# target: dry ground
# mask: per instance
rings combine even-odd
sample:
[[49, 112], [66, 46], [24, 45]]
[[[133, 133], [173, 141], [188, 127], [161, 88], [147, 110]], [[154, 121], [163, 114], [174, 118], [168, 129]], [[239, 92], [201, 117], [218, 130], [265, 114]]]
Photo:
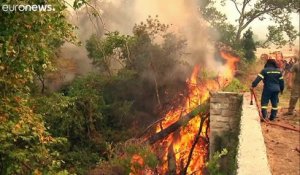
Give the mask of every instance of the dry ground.
[[[300, 133], [295, 131], [287, 130], [281, 127], [264, 124], [262, 124], [263, 132], [267, 149], [267, 154], [272, 174], [275, 175], [300, 175]], [[273, 122], [284, 124], [291, 124], [295, 126], [299, 127], [299, 122], [300, 118], [299, 111], [298, 109], [298, 114], [293, 116], [285, 116], [281, 115], [287, 110], [281, 110], [276, 121]]]

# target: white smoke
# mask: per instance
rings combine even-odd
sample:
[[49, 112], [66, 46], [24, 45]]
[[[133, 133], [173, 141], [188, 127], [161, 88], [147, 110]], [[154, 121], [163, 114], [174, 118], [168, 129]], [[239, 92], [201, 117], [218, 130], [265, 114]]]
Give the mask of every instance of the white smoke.
[[204, 63], [210, 67], [215, 67], [216, 63], [213, 58], [214, 50], [214, 44], [212, 41], [212, 32], [208, 30], [208, 25], [206, 21], [201, 17], [199, 10], [199, 5], [196, 0], [111, 0], [112, 3], [116, 8], [121, 10], [116, 12], [118, 17], [125, 17], [126, 25], [122, 23], [116, 24], [112, 26], [111, 30], [118, 30], [122, 32], [127, 33], [131, 31], [134, 24], [145, 20], [149, 15], [153, 16], [158, 15], [158, 19], [163, 23], [172, 25], [172, 30], [179, 34], [184, 36], [187, 39], [188, 47], [187, 53], [191, 53], [188, 60], [191, 64]]
[[[77, 33], [79, 39], [82, 43], [82, 46], [78, 46], [68, 43], [62, 47], [62, 56], [74, 59], [78, 66], [78, 74], [84, 74], [93, 70], [93, 67], [90, 60], [87, 56], [87, 52], [85, 48], [85, 42], [94, 32], [100, 36], [107, 31], [118, 31], [123, 34], [131, 34], [133, 26], [138, 23], [147, 19], [149, 15], [154, 16], [158, 15], [158, 19], [163, 23], [172, 25], [171, 30], [183, 36], [187, 39], [187, 54], [184, 59], [193, 65], [198, 64], [203, 67], [210, 67], [215, 69], [220, 66], [220, 63], [216, 62], [214, 58], [214, 45], [212, 32], [208, 30], [208, 24], [201, 16], [199, 10], [199, 5], [196, 0], [105, 0], [99, 1], [96, 0], [89, 3], [94, 7], [84, 7], [77, 11], [70, 10], [70, 22], [78, 27]], [[94, 16], [91, 14], [96, 11], [101, 17]], [[72, 4], [71, 0], [69, 3]]]

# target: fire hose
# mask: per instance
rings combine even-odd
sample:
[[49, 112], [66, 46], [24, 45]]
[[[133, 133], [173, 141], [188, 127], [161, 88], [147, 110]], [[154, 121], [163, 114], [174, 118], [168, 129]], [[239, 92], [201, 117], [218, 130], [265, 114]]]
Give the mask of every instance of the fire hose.
[[256, 105], [259, 115], [260, 119], [268, 125], [272, 125], [282, 127], [282, 128], [291, 130], [295, 131], [300, 132], [300, 129], [291, 127], [289, 126], [284, 125], [277, 123], [270, 122], [264, 118], [263, 117], [260, 106], [259, 107], [257, 96], [254, 90], [255, 89], [250, 89], [251, 93], [251, 98], [250, 105], [253, 105], [253, 96], [256, 104]]

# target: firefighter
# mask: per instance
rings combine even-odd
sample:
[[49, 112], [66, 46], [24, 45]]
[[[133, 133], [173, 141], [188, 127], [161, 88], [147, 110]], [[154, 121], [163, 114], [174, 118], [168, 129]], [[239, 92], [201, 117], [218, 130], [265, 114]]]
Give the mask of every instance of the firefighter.
[[261, 100], [261, 108], [262, 114], [264, 119], [267, 119], [267, 109], [269, 101], [271, 101], [272, 107], [271, 114], [269, 118], [272, 122], [276, 117], [278, 109], [278, 107], [279, 97], [278, 99], [279, 92], [283, 93], [284, 87], [284, 82], [283, 78], [282, 73], [277, 65], [275, 60], [273, 59], [269, 59], [266, 63], [263, 70], [259, 73], [257, 77], [252, 83], [251, 89], [252, 89], [257, 86], [260, 81], [263, 80], [264, 85]]
[[291, 69], [292, 76], [293, 82], [289, 104], [288, 112], [283, 115], [293, 115], [293, 114], [295, 107], [300, 95], [300, 66], [299, 59], [298, 57], [298, 62], [293, 65]]

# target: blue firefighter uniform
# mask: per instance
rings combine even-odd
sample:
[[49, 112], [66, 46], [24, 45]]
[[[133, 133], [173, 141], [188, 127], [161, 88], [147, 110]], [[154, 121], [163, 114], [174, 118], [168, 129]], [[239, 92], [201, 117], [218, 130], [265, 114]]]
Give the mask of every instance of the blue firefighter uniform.
[[274, 120], [276, 117], [278, 109], [278, 104], [279, 100], [278, 96], [280, 91], [281, 93], [284, 89], [284, 82], [283, 78], [282, 73], [279, 68], [275, 66], [266, 64], [265, 68], [259, 73], [257, 77], [252, 83], [252, 88], [256, 87], [258, 83], [262, 80], [263, 80], [264, 85], [262, 94], [261, 101], [262, 114], [265, 119], [267, 118], [267, 109], [269, 101], [271, 101], [272, 107], [270, 118], [270, 120]]

